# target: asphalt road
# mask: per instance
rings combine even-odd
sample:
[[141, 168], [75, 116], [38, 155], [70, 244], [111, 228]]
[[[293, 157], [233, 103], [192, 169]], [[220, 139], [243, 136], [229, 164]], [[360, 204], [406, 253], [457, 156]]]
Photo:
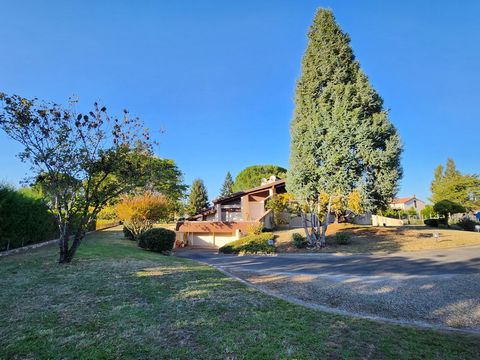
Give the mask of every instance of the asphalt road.
[[315, 275], [344, 275], [367, 276], [389, 276], [402, 275], [406, 276], [433, 275], [480, 274], [480, 246], [450, 249], [398, 253], [386, 255], [382, 254], [340, 255], [328, 254], [298, 255], [260, 256], [241, 256], [218, 254], [215, 250], [199, 249], [180, 249], [176, 251], [176, 256], [187, 258], [208, 263], [232, 271], [248, 271], [276, 273], [283, 273]]

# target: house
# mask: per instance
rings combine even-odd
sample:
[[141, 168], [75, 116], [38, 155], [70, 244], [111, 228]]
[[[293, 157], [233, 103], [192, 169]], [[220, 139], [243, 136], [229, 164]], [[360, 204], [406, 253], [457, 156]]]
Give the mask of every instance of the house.
[[229, 242], [239, 239], [242, 235], [247, 233], [248, 229], [252, 226], [263, 224], [263, 227], [268, 229], [273, 227], [271, 210], [265, 209], [266, 202], [276, 194], [286, 193], [286, 183], [284, 179], [279, 179], [273, 176], [268, 179], [263, 179], [260, 186], [245, 191], [237, 192], [227, 197], [214, 200], [212, 207], [202, 212], [177, 223], [176, 227], [177, 235], [177, 239], [181, 238], [186, 243], [190, 246], [201, 247], [220, 247]]
[[392, 209], [400, 209], [406, 211], [407, 211], [412, 208], [416, 210], [417, 214], [425, 207], [425, 202], [419, 199], [414, 195], [410, 197], [405, 197], [393, 199], [391, 203], [389, 204]]

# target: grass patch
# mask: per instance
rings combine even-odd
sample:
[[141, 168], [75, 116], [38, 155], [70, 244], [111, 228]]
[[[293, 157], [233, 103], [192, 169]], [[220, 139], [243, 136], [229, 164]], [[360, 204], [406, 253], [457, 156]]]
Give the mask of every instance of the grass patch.
[[249, 288], [208, 266], [184, 259], [167, 257], [138, 248], [135, 243], [122, 238], [121, 231], [105, 231], [88, 236], [71, 265], [56, 264], [56, 247], [46, 247], [29, 252], [0, 259], [2, 274], [0, 281], [0, 358], [71, 359], [130, 359], [173, 358], [193, 359], [290, 358], [431, 358], [435, 359], [456, 358], [480, 358], [479, 337], [456, 334], [449, 334], [384, 324], [323, 313], [290, 304]]
[[[480, 233], [448, 229], [440, 229], [423, 226], [376, 227], [347, 224], [330, 224], [327, 231], [327, 248], [321, 249], [320, 252], [331, 252], [364, 253], [409, 251], [428, 250], [450, 248], [465, 246], [480, 245]], [[275, 231], [277, 248], [277, 252], [311, 252], [317, 250], [303, 249], [299, 249], [295, 247], [291, 239], [293, 233], [301, 231], [302, 229], [285, 230]], [[340, 244], [337, 240], [337, 234], [348, 233], [350, 237], [350, 241], [348, 245]], [[439, 234], [438, 238], [433, 236], [434, 233]]]

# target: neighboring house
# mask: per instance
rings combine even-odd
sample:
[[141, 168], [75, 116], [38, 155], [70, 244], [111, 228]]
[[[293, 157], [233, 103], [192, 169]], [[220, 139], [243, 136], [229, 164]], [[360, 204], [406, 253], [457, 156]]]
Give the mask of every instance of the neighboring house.
[[390, 202], [390, 207], [393, 209], [400, 209], [406, 211], [410, 210], [408, 209], [414, 208], [417, 212], [418, 214], [425, 207], [425, 203], [414, 195], [413, 196], [393, 199], [391, 203]]
[[285, 180], [273, 176], [268, 179], [262, 179], [262, 185], [245, 191], [235, 193], [227, 197], [214, 200], [213, 207], [199, 214], [197, 214], [177, 223], [176, 228], [178, 234], [176, 239], [180, 238], [190, 246], [207, 247], [220, 247], [231, 241], [238, 239], [253, 225], [263, 224], [264, 228], [273, 228], [271, 210], [265, 209], [266, 201], [276, 194], [286, 193]]

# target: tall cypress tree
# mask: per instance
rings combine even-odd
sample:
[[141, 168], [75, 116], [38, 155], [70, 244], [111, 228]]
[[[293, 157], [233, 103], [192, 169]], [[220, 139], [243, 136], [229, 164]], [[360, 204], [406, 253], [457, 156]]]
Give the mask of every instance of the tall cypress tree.
[[225, 178], [224, 182], [220, 191], [220, 193], [219, 198], [223, 198], [228, 196], [232, 194], [233, 192], [233, 184], [234, 184], [232, 176], [230, 172], [228, 171]]
[[294, 116], [291, 125], [291, 151], [287, 187], [298, 200], [316, 201], [322, 193], [341, 195], [347, 195], [355, 190], [361, 194], [364, 209], [372, 211], [386, 206], [397, 190], [398, 182], [402, 175], [400, 157], [402, 150], [400, 138], [395, 128], [389, 121], [387, 112], [383, 107], [383, 101], [370, 84], [366, 75], [362, 72], [350, 46], [350, 37], [342, 32], [330, 10], [319, 9], [308, 34], [308, 45], [302, 61], [302, 73], [297, 83]]
[[203, 182], [203, 180], [199, 179], [195, 179], [192, 184], [190, 193], [188, 199], [186, 210], [189, 215], [194, 215], [200, 213], [200, 212], [209, 208], [209, 204], [207, 190]]

